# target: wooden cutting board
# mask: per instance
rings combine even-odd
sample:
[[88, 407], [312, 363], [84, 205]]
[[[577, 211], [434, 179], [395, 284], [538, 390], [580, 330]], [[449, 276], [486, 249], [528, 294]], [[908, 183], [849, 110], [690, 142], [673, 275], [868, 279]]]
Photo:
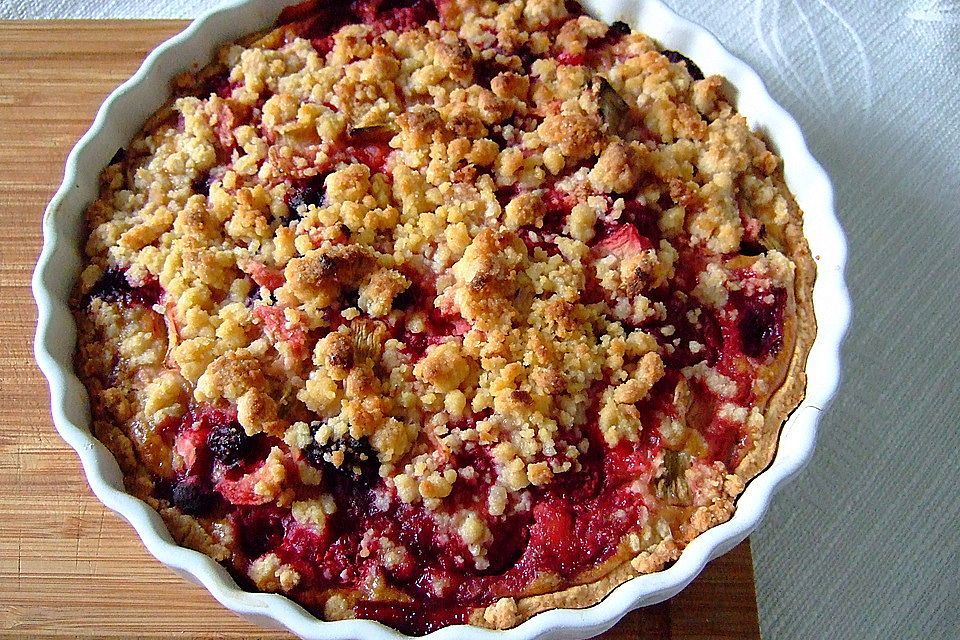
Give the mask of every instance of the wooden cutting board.
[[[95, 500], [84, 479], [77, 457], [56, 434], [49, 414], [46, 384], [31, 357], [36, 311], [28, 285], [41, 242], [40, 222], [43, 210], [61, 180], [65, 155], [88, 127], [103, 97], [134, 71], [151, 48], [186, 25], [178, 21], [47, 21], [39, 22], [0, 22], [0, 395], [0, 635], [11, 637], [130, 637], [281, 638], [289, 634], [263, 631], [222, 608], [206, 591], [182, 579], [150, 557], [130, 526]], [[609, 640], [646, 639], [760, 639], [749, 542], [745, 543], [711, 564], [692, 586], [671, 601], [632, 613], [603, 637]]]

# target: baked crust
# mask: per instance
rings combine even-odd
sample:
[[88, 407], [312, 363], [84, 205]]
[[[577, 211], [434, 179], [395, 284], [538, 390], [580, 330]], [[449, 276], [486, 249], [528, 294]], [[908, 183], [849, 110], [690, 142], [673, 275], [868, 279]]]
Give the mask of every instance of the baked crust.
[[[630, 577], [662, 569], [698, 534], [730, 518], [745, 484], [772, 461], [783, 422], [804, 396], [806, 357], [816, 331], [810, 298], [816, 270], [802, 233], [802, 214], [785, 186], [778, 159], [725, 101], [720, 77], [703, 78], [693, 63], [637, 34], [571, 13], [557, 0], [478, 4], [469, 1], [401, 3], [383, 11], [375, 0], [361, 0], [341, 12], [311, 2], [283, 13], [278, 28], [225, 47], [219, 62], [176, 83], [176, 99], [147, 122], [142, 133], [103, 174], [101, 198], [88, 209], [87, 265], [74, 298], [80, 338], [76, 366], [92, 397], [95, 434], [116, 454], [129, 491], [158, 510], [176, 540], [223, 563], [250, 588], [286, 593], [325, 619], [366, 616], [416, 633], [459, 621], [503, 630], [551, 607], [590, 607]], [[604, 517], [583, 527], [597, 537], [591, 556], [548, 560], [563, 529], [586, 515], [566, 503], [583, 499]], [[332, 538], [362, 534], [352, 560], [328, 564]], [[532, 540], [519, 557], [498, 559], [493, 547], [521, 534]], [[394, 524], [450, 541], [421, 547]], [[570, 475], [596, 493], [550, 488]], [[458, 601], [450, 575], [481, 594]], [[423, 561], [424, 554], [449, 555], [457, 570]], [[410, 564], [436, 578], [412, 588]], [[494, 56], [483, 56], [491, 30], [500, 42]], [[364, 526], [349, 532], [343, 513]]]

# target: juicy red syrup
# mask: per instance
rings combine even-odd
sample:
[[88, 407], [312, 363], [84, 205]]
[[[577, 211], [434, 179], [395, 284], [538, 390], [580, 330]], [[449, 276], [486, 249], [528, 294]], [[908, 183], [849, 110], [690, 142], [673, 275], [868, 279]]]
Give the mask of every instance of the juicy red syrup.
[[[590, 424], [583, 433], [570, 433], [572, 443], [586, 436], [591, 446], [580, 458], [581, 470], [558, 474], [546, 488], [529, 488], [529, 509], [497, 517], [486, 514], [486, 500], [497, 473], [495, 465], [480, 448], [458, 453], [450, 466], [461, 470], [470, 465], [476, 473], [459, 479], [440, 510], [477, 509], [494, 537], [488, 548], [489, 567], [477, 571], [472, 556], [458, 536], [439, 531], [432, 515], [421, 505], [403, 505], [395, 498], [380, 508], [374, 494], [379, 483], [360, 482], [348, 472], [325, 470], [323, 492], [333, 495], [338, 507], [323, 531], [296, 523], [287, 512], [267, 505], [231, 505], [231, 517], [242, 532], [236, 570], [242, 574], [258, 554], [273, 552], [301, 574], [301, 583], [291, 595], [312, 609], [321, 607], [309, 595], [333, 588], [356, 588], [382, 571], [391, 585], [414, 597], [411, 603], [360, 601], [354, 609], [358, 617], [377, 620], [409, 634], [424, 634], [447, 625], [467, 622], [471, 610], [523, 591], [535, 578], [549, 572], [567, 581], [613, 556], [624, 537], [643, 521], [647, 508], [640, 496], [627, 489], [635, 478], [647, 471], [662, 447], [657, 428], [647, 425], [638, 441], [607, 448], [596, 424]], [[744, 354], [765, 356], [779, 348], [785, 292], [730, 295], [730, 305], [737, 311], [736, 320], [719, 320], [704, 309], [698, 323], [691, 323], [686, 313], [696, 304], [689, 294], [703, 265], [689, 258], [694, 252], [681, 251], [678, 281], [688, 292], [651, 292], [652, 298], [663, 303], [675, 332], [667, 337], [649, 327], [661, 342], [683, 344], [666, 357], [672, 366], [685, 366], [705, 360], [738, 383], [736, 402], [748, 402], [753, 374], [735, 367]], [[406, 343], [405, 352], [418, 359], [429, 346], [464, 332], [463, 319], [432, 307], [437, 294], [432, 283], [417, 273], [409, 273], [413, 285], [393, 302], [395, 307], [426, 313], [427, 332], [412, 334], [401, 325], [393, 327], [394, 335]], [[638, 203], [630, 205], [616, 225], [601, 226], [594, 247], [613, 252], [651, 248], [660, 238], [652, 213]], [[734, 466], [736, 446], [744, 441], [739, 426], [715, 418], [701, 428], [712, 458]], [[672, 393], [680, 374], [671, 371], [638, 408], [643, 415], [672, 412]], [[382, 566], [379, 537], [401, 544], [408, 552], [390, 567]], [[563, 212], [566, 203], [558, 192], [549, 198], [551, 211]], [[481, 414], [450, 425], [451, 429], [468, 428], [487, 415]], [[364, 545], [368, 552], [361, 555], [361, 540], [369, 529], [377, 534]], [[305, 456], [309, 463], [323, 467], [322, 456]], [[696, 354], [689, 351], [690, 339], [704, 345]], [[702, 397], [711, 398], [705, 387], [696, 389]]]
[[[666, 320], [657, 324], [661, 326], [672, 326], [674, 331], [667, 337], [654, 326], [647, 329], [663, 344], [670, 343], [673, 351], [664, 350], [662, 356], [669, 368], [678, 369], [704, 361], [710, 366], [716, 365], [723, 345], [723, 338], [719, 324], [714, 315], [702, 310], [696, 322], [692, 322], [688, 314], [697, 301], [688, 294], [680, 292], [657, 292], [650, 296], [653, 300], [663, 303], [666, 310]], [[690, 347], [691, 342], [695, 342], [700, 345], [699, 351], [693, 352]]]
[[137, 285], [131, 284], [124, 269], [110, 268], [99, 279], [87, 295], [88, 302], [94, 298], [99, 298], [105, 302], [114, 303], [121, 302], [129, 305], [151, 307], [160, 303], [164, 296], [163, 288], [155, 277], [149, 276], [141, 283]]
[[[192, 465], [172, 486], [173, 502], [186, 512], [205, 516], [213, 510], [227, 518], [235, 532], [238, 547], [231, 567], [240, 583], [253, 588], [246, 575], [251, 562], [270, 552], [301, 574], [301, 583], [291, 595], [311, 608], [311, 594], [332, 588], [356, 588], [382, 570], [391, 584], [415, 597], [413, 604], [361, 601], [356, 608], [357, 617], [377, 620], [410, 634], [424, 634], [443, 626], [467, 622], [472, 609], [523, 590], [532, 580], [548, 571], [568, 580], [612, 556], [622, 539], [643, 518], [643, 498], [625, 489], [639, 470], [648, 467], [660, 443], [653, 432], [645, 433], [636, 447], [622, 446], [606, 453], [595, 424], [585, 434], [573, 433], [570, 440], [591, 439], [590, 450], [580, 458], [582, 470], [558, 475], [550, 486], [530, 489], [531, 509], [497, 517], [485, 515], [485, 502], [498, 470], [486, 451], [478, 447], [458, 453], [455, 468], [473, 467], [473, 476], [461, 478], [441, 509], [476, 508], [488, 524], [494, 539], [486, 556], [491, 566], [479, 572], [460, 537], [438, 530], [432, 515], [421, 505], [405, 505], [394, 499], [385, 507], [377, 507], [372, 485], [356, 482], [347, 471], [333, 472], [317, 459], [305, 457], [307, 463], [324, 467], [324, 487], [301, 487], [301, 492], [332, 493], [338, 507], [323, 530], [297, 523], [288, 510], [269, 504], [232, 503], [233, 495], [220, 493], [220, 486], [209, 479], [226, 465], [240, 474], [256, 470], [270, 446], [256, 447], [256, 454], [243, 448], [251, 443], [239, 433], [235, 412], [202, 405], [167, 427], [168, 436], [180, 442], [178, 449], [189, 453]], [[383, 568], [378, 556], [381, 535], [403, 545], [408, 552], [401, 561]], [[468, 428], [489, 415], [489, 411], [452, 424], [450, 428]], [[361, 540], [369, 529], [377, 535], [365, 545], [370, 553], [361, 556]], [[657, 402], [666, 395], [657, 393]]]
[[408, 605], [366, 601], [361, 601], [355, 606], [354, 611], [358, 618], [375, 620], [410, 635], [423, 635], [453, 624], [466, 624], [469, 620], [469, 610], [463, 607], [439, 607], [428, 609], [414, 608]]
[[568, 52], [561, 52], [556, 57], [557, 63], [562, 66], [575, 66], [582, 65], [585, 59], [585, 54], [572, 54]]
[[[707, 363], [715, 367], [717, 371], [735, 382], [737, 389], [732, 398], [714, 398], [709, 414], [714, 415], [709, 423], [701, 427], [701, 432], [709, 446], [711, 459], [723, 462], [732, 469], [740, 462], [736, 452], [744, 449], [749, 441], [742, 425], [725, 420], [716, 415], [721, 403], [730, 402], [739, 406], [748, 406], [752, 403], [755, 368], [780, 351], [783, 343], [783, 323], [787, 294], [783, 288], [777, 288], [756, 290], [748, 294], [746, 288], [730, 292], [725, 312], [718, 317], [701, 315], [701, 323], [709, 321], [709, 332], [705, 333]], [[700, 398], [708, 398], [713, 395], [700, 381], [694, 381]], [[735, 276], [743, 281], [751, 276], [744, 270]], [[751, 364], [744, 367], [745, 360]]]
[[288, 525], [292, 519], [289, 511], [283, 510], [273, 505], [261, 505], [236, 508], [231, 514], [230, 518], [239, 537], [239, 548], [248, 559], [253, 560], [268, 552], [274, 551], [285, 541]]
[[446, 342], [450, 336], [462, 336], [468, 329], [468, 324], [458, 315], [444, 315], [439, 310], [433, 309], [428, 316], [426, 324], [426, 331], [413, 333], [405, 328], [398, 332], [398, 337], [404, 344], [402, 351], [411, 356], [413, 360], [419, 360], [425, 355], [428, 348]]
[[[698, 274], [705, 268], [704, 256], [682, 244], [677, 247], [679, 254], [672, 290], [661, 289], [644, 292], [652, 301], [663, 304], [667, 318], [646, 322], [642, 328], [651, 333], [663, 347], [662, 356], [672, 370], [704, 362], [736, 383], [736, 391], [731, 398], [718, 398], [704, 385], [694, 379], [697, 396], [710, 400], [705, 414], [715, 416], [699, 428], [709, 447], [709, 459], [723, 461], [730, 469], [737, 465], [736, 452], [747, 444], [742, 425], [715, 417], [724, 401], [747, 407], [753, 399], [754, 366], [744, 366], [744, 355], [756, 366], [782, 349], [783, 338], [782, 331], [787, 292], [781, 288], [762, 290], [742, 289], [730, 292], [727, 306], [722, 314], [701, 306], [691, 293], [696, 286]], [[623, 254], [656, 246], [662, 236], [657, 224], [657, 213], [637, 201], [628, 201], [619, 219], [613, 223], [598, 221], [593, 247], [594, 254]], [[731, 275], [736, 280], [747, 281], [754, 277], [746, 268]], [[688, 313], [695, 308], [700, 308], [700, 315], [692, 321]], [[700, 345], [696, 351], [690, 350], [691, 341]], [[669, 325], [673, 330], [665, 333], [660, 329]]]

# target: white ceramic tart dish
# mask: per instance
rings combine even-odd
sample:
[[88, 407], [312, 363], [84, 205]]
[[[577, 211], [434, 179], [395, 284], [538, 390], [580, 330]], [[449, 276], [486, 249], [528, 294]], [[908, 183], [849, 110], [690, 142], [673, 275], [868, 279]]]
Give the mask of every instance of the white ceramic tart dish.
[[469, 621], [474, 636], [587, 638], [608, 628], [630, 609], [669, 598], [756, 527], [774, 491], [811, 456], [818, 417], [835, 390], [850, 307], [843, 282], [844, 238], [835, 217], [829, 180], [806, 148], [796, 123], [770, 99], [758, 77], [708, 34], [655, 3], [586, 3], [582, 10], [555, 0], [502, 3], [358, 0], [352, 4], [260, 2], [226, 4], [153, 52], [137, 74], [109, 97], [88, 133], [69, 156], [65, 178], [44, 219], [45, 244], [33, 281], [39, 316], [35, 355], [49, 380], [55, 425], [79, 454], [97, 497], [129, 520], [156, 558], [202, 584], [231, 611], [311, 637], [453, 637]]

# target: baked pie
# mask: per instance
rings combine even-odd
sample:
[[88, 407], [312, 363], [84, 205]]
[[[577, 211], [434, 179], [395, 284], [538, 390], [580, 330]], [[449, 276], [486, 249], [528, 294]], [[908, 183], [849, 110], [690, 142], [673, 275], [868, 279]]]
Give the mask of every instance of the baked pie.
[[782, 179], [781, 162], [729, 102], [720, 76], [705, 77], [694, 63], [620, 22], [608, 26], [563, 0], [357, 0], [306, 3], [284, 10], [274, 29], [223, 47], [215, 64], [177, 79], [172, 99], [102, 173], [100, 196], [87, 210], [86, 262], [73, 301], [80, 336], [76, 367], [92, 397], [93, 432], [116, 454], [129, 491], [159, 511], [175, 540], [224, 564], [244, 588], [285, 594], [322, 619], [368, 618], [416, 635], [458, 622], [506, 629], [547, 608], [591, 606], [631, 576], [663, 569], [695, 536], [732, 516], [739, 492], [771, 459], [782, 423], [804, 394], [804, 362], [815, 331], [810, 300], [814, 269], [801, 229], [802, 216]]

